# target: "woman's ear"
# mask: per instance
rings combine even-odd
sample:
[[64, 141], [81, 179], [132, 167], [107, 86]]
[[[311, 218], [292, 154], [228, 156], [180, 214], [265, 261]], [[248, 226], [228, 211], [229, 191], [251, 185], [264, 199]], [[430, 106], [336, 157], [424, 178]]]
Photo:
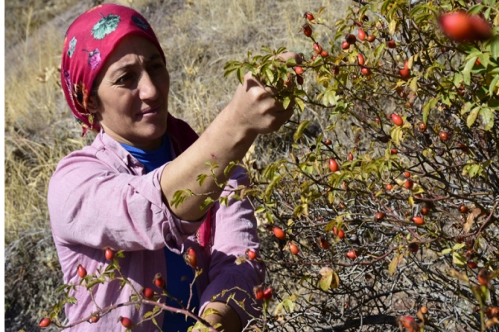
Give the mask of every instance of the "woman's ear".
[[90, 113], [96, 113], [99, 106], [99, 102], [96, 92], [95, 94], [91, 94], [88, 99], [88, 104], [87, 102], [88, 108]]

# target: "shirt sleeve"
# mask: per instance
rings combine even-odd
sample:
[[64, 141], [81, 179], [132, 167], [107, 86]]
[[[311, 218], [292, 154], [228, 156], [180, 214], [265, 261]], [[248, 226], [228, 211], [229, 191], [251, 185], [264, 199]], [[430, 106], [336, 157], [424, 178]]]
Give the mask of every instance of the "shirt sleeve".
[[116, 250], [134, 251], [139, 250], [156, 250], [166, 246], [177, 254], [182, 248], [182, 244], [187, 237], [195, 233], [203, 221], [191, 222], [178, 219], [163, 202], [160, 181], [163, 166], [145, 175], [137, 175], [117, 171], [96, 157], [81, 150], [68, 156], [60, 162], [50, 181], [48, 193], [48, 203], [52, 230], [55, 238], [63, 244], [79, 244], [94, 248], [110, 247]]
[[[257, 234], [257, 223], [250, 200], [246, 198], [242, 200], [229, 199], [228, 205], [218, 205], [215, 211], [212, 222], [213, 240], [211, 251], [212, 255], [209, 272], [210, 283], [201, 296], [201, 312], [207, 304], [213, 300], [229, 304], [238, 313], [244, 328], [251, 317], [261, 314], [257, 307], [262, 305], [254, 300], [253, 287], [262, 284], [265, 276], [263, 263], [247, 260], [241, 264], [236, 264], [237, 257], [246, 257], [246, 250], [251, 249], [258, 253], [260, 246]], [[236, 188], [240, 185], [248, 185], [248, 179], [244, 168], [238, 167], [228, 183], [222, 196], [230, 196], [231, 188]], [[234, 295], [234, 300], [228, 300]]]

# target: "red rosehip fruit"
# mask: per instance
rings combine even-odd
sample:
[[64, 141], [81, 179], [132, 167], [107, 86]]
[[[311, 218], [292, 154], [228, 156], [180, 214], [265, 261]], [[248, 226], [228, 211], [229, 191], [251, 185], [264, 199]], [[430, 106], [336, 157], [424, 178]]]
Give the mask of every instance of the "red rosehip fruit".
[[439, 134], [439, 136], [440, 140], [445, 141], [447, 141], [449, 137], [448, 133], [444, 131], [441, 131]]
[[323, 50], [321, 45], [317, 43], [314, 43], [313, 46], [313, 48], [316, 54], [321, 54], [322, 50]]
[[48, 317], [44, 318], [39, 322], [39, 327], [41, 328], [45, 328], [49, 326], [50, 326], [51, 322], [50, 318], [46, 318]]
[[341, 45], [342, 49], [344, 50], [348, 50], [350, 46], [350, 45], [351, 44], [346, 41], [344, 41]]
[[303, 32], [306, 37], [310, 37], [312, 36], [312, 32], [313, 32], [312, 28], [309, 24], [305, 24], [304, 26], [303, 24], [302, 30], [303, 28]]
[[373, 35], [369, 35], [367, 38], [368, 42], [372, 43], [373, 42], [375, 41], [376, 37]]
[[403, 124], [403, 119], [397, 114], [393, 113], [391, 116], [391, 118], [394, 124], [398, 126], [402, 126]]
[[77, 270], [77, 274], [82, 278], [84, 278], [87, 274], [87, 272], [85, 268], [80, 264], [79, 266], [78, 264]]
[[277, 239], [284, 240], [286, 237], [286, 235], [284, 231], [280, 228], [276, 226], [276, 227], [273, 228], [273, 232], [275, 236]]
[[468, 40], [472, 39], [474, 34], [472, 24], [470, 20], [469, 15], [463, 10], [456, 10], [458, 11], [449, 12], [444, 14], [439, 17], [439, 23], [445, 35], [451, 39], [457, 41], [461, 41]]
[[256, 299], [260, 301], [264, 299], [264, 294], [263, 290], [261, 286], [255, 286], [253, 289], [254, 294]]
[[119, 321], [120, 321], [123, 327], [127, 328], [131, 328], [133, 324], [131, 320], [129, 318], [125, 317], [119, 317]]
[[189, 248], [184, 255], [184, 259], [187, 264], [192, 267], [195, 268], [198, 266], [197, 257], [195, 250], [193, 248]]
[[356, 250], [353, 249], [349, 250], [346, 254], [346, 255], [349, 259], [354, 260], [358, 257], [358, 254]]
[[299, 85], [303, 85], [304, 81], [303, 77], [298, 75], [296, 78], [296, 80]]
[[310, 21], [314, 20], [314, 18], [313, 14], [312, 14], [308, 12], [307, 11], [304, 15], [305, 18]]
[[302, 67], [300, 66], [296, 66], [295, 65], [294, 70], [297, 75], [302, 75], [304, 71]]
[[147, 287], [143, 289], [142, 292], [145, 298], [150, 299], [152, 299], [154, 296], [154, 292], [151, 288], [147, 288]]
[[110, 261], [114, 258], [114, 254], [113, 250], [109, 249], [111, 248], [106, 248], [105, 253], [105, 258]]
[[295, 243], [291, 242], [289, 244], [289, 248], [290, 252], [294, 255], [298, 255], [299, 251], [299, 249], [297, 245]]
[[469, 17], [469, 19], [473, 33], [473, 40], [477, 40], [482, 41], [489, 39], [492, 35], [492, 29], [491, 25], [487, 22], [483, 16], [479, 15], [473, 15]]
[[248, 258], [248, 259], [252, 260], [256, 259], [257, 255], [255, 251], [250, 249], [247, 249], [246, 251], [246, 255]]
[[404, 80], [408, 80], [411, 76], [411, 70], [408, 68], [403, 68], [405, 69], [400, 69], [399, 71], [400, 77]]
[[414, 223], [415, 224], [419, 226], [424, 225], [424, 219], [422, 217], [418, 216], [414, 216], [412, 219]]
[[270, 287], [268, 287], [268, 288], [264, 290], [263, 294], [263, 298], [266, 300], [270, 300], [272, 298], [273, 294], [273, 289]]
[[385, 213], [383, 212], [379, 212], [375, 214], [375, 218], [377, 221], [381, 221], [384, 220], [385, 217]]
[[339, 166], [337, 162], [333, 159], [331, 159], [333, 158], [329, 159], [329, 168], [332, 173], [333, 171], [333, 173], [338, 171], [339, 170]]
[[355, 36], [356, 35], [350, 34], [349, 34], [345, 37], [345, 41], [349, 43], [350, 44], [354, 44], [357, 40]]
[[365, 34], [364, 30], [360, 29], [358, 31], [358, 36], [359, 40], [364, 41], [366, 38], [366, 32]]
[[371, 70], [368, 68], [364, 67], [360, 69], [362, 70], [361, 71], [363, 75], [367, 75], [366, 76], [371, 74]]
[[160, 273], [157, 273], [154, 278], [153, 282], [157, 287], [162, 289], [164, 288], [166, 284], [164, 279], [162, 277]]
[[393, 49], [396, 48], [396, 44], [395, 41], [391, 40], [387, 42], [387, 45], [388, 47]]

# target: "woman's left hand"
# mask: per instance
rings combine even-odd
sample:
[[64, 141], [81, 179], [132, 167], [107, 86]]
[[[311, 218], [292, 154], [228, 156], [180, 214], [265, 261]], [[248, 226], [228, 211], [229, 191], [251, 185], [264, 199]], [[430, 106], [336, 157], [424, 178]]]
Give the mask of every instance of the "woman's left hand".
[[[222, 325], [216, 329], [219, 331], [230, 332], [240, 332], [242, 328], [241, 325], [240, 319], [236, 311], [230, 306], [224, 303], [220, 302], [211, 302], [205, 307], [204, 312], [210, 309], [216, 310], [216, 313], [210, 314], [203, 318], [213, 326], [220, 324]], [[200, 329], [193, 329], [192, 332], [200, 332]]]

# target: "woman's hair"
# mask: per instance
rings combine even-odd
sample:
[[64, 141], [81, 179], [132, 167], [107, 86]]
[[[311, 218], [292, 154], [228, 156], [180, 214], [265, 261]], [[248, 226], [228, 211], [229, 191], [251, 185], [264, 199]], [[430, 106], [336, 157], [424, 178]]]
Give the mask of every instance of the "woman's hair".
[[90, 96], [96, 94], [97, 88], [93, 86], [95, 79], [100, 72], [109, 56], [124, 36], [132, 34], [137, 34], [153, 42], [158, 49], [165, 62], [165, 56], [154, 32], [151, 26], [141, 14], [129, 7], [113, 4], [104, 4], [95, 7], [80, 15], [68, 28], [64, 42], [61, 64], [61, 83], [67, 102], [78, 122], [82, 125], [84, 135], [88, 129], [97, 131], [101, 129], [89, 111], [88, 100]]

